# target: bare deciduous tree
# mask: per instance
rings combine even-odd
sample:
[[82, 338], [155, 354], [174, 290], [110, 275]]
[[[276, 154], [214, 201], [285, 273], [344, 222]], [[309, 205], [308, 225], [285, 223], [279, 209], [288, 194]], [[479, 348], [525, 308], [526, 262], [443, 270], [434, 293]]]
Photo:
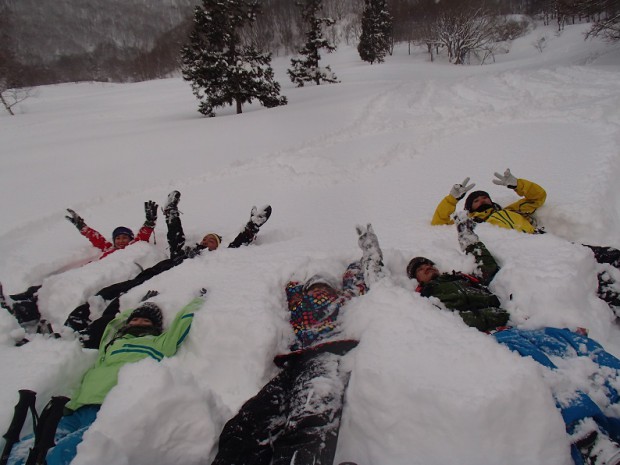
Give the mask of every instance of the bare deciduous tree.
[[433, 33], [437, 41], [446, 48], [450, 62], [457, 64], [467, 64], [470, 53], [482, 53], [483, 56], [492, 53], [495, 41], [495, 21], [493, 16], [481, 9], [466, 9], [450, 11], [442, 13], [432, 27]]
[[19, 103], [23, 101], [32, 95], [32, 88], [28, 87], [18, 88], [8, 88], [2, 79], [0, 79], [0, 101], [6, 110], [10, 115], [14, 115], [12, 108]]

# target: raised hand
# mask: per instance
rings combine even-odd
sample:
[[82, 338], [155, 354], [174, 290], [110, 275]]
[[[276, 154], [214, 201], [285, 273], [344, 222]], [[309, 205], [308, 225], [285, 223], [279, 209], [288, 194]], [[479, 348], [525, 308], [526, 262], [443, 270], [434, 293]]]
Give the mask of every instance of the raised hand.
[[67, 209], [68, 213], [70, 214], [64, 217], [73, 224], [77, 229], [81, 231], [81, 229], [85, 226], [86, 226], [85, 222], [82, 217], [78, 215], [75, 211], [71, 209]]
[[456, 225], [458, 236], [458, 241], [461, 249], [464, 253], [468, 247], [480, 241], [478, 235], [474, 231], [476, 224], [474, 220], [470, 217], [469, 217], [465, 211], [457, 212], [452, 217]]
[[450, 190], [450, 194], [458, 200], [461, 200], [469, 190], [470, 190], [476, 185], [473, 183], [468, 185], [470, 178], [468, 177], [463, 180], [463, 182], [459, 184], [455, 184]]
[[518, 181], [516, 177], [511, 174], [510, 169], [506, 169], [503, 175], [496, 172], [494, 174], [497, 179], [493, 179], [493, 183], [498, 185], [502, 185], [512, 189], [516, 189]]
[[144, 203], [145, 211], [145, 226], [152, 228], [154, 228], [156, 224], [157, 216], [157, 211], [158, 205], [153, 201], [150, 200]]

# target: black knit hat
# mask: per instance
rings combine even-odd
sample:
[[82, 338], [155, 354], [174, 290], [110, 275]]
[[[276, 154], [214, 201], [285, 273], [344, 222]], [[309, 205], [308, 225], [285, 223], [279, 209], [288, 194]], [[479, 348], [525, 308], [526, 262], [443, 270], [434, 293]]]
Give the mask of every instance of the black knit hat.
[[153, 325], [153, 327], [161, 331], [163, 326], [163, 317], [160, 308], [155, 303], [149, 302], [145, 302], [139, 307], [134, 310], [129, 316], [126, 323], [128, 323], [135, 318], [145, 318], [151, 321]]
[[474, 200], [479, 197], [481, 196], [485, 196], [490, 198], [490, 195], [485, 191], [474, 191], [467, 196], [465, 203], [465, 208], [467, 211], [471, 211], [472, 205]]
[[416, 279], [416, 275], [417, 269], [421, 266], [425, 264], [431, 265], [435, 266], [435, 263], [429, 259], [424, 257], [415, 257], [408, 264], [406, 269], [409, 279]]
[[119, 226], [113, 230], [112, 236], [113, 240], [114, 241], [118, 235], [124, 234], [130, 237], [130, 241], [134, 239], [134, 234], [132, 230], [128, 228], [123, 226]]

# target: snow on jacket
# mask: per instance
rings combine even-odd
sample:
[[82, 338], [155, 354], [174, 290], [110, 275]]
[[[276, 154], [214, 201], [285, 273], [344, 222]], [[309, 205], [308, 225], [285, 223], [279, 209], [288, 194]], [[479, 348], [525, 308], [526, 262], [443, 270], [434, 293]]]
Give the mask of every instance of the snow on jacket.
[[[85, 225], [79, 232], [90, 241], [93, 246], [103, 251], [103, 254], [99, 257], [101, 259], [118, 250], [113, 243], [109, 242], [106, 238], [97, 231]], [[135, 237], [128, 245], [134, 244], [139, 241], [149, 241], [150, 237], [154, 230], [154, 228], [144, 225], [140, 229]]]
[[304, 292], [302, 283], [294, 281], [289, 282], [286, 287], [286, 294], [290, 316], [290, 323], [293, 328], [297, 341], [291, 346], [291, 350], [306, 349], [317, 342], [337, 333], [336, 329], [338, 313], [341, 307], [352, 298], [366, 293], [367, 287], [364, 281], [364, 276], [360, 261], [350, 264], [343, 275], [343, 289], [336, 297], [327, 293], [319, 297], [312, 296]]
[[126, 310], [109, 323], [105, 331], [99, 347], [99, 356], [94, 366], [86, 372], [78, 389], [66, 407], [71, 410], [75, 410], [84, 405], [98, 405], [102, 404], [107, 394], [118, 383], [118, 373], [121, 368], [128, 363], [133, 363], [149, 357], [159, 361], [176, 353], [179, 346], [185, 339], [190, 329], [194, 314], [204, 303], [204, 298], [200, 297], [194, 299], [181, 310], [177, 314], [168, 330], [159, 335], [134, 336], [127, 334], [115, 339], [117, 332], [126, 322], [133, 309]]
[[[536, 183], [523, 179], [518, 179], [517, 186], [514, 190], [517, 194], [523, 198], [503, 208], [496, 204], [493, 207], [482, 212], [468, 212], [468, 215], [473, 218], [478, 222], [487, 222], [497, 226], [509, 229], [513, 229], [527, 233], [535, 233], [537, 232], [532, 215], [539, 207], [543, 205], [546, 199], [546, 193], [544, 189]], [[431, 222], [432, 225], [441, 225], [454, 224], [451, 215], [455, 212], [458, 201], [453, 195], [448, 195], [438, 204]]]
[[482, 331], [489, 331], [501, 326], [505, 326], [510, 316], [508, 312], [500, 307], [499, 299], [488, 289], [488, 285], [499, 270], [499, 266], [482, 241], [469, 246], [466, 251], [474, 256], [478, 265], [481, 274], [480, 278], [458, 272], [444, 273], [427, 283], [420, 284], [417, 289], [423, 297], [436, 297], [450, 310], [458, 311], [461, 317], [466, 324]]

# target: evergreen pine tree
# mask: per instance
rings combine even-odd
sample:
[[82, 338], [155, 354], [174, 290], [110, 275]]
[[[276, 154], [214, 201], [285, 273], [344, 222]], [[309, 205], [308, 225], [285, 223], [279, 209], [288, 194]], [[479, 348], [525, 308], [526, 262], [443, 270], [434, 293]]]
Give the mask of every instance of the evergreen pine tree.
[[275, 81], [271, 61], [271, 54], [261, 53], [251, 44], [247, 44], [242, 41], [241, 32], [244, 26], [250, 25], [255, 21], [259, 6], [257, 1], [229, 0], [202, 0], [202, 5], [195, 8], [194, 26], [189, 38], [189, 43], [182, 50], [182, 71], [184, 79], [191, 82], [193, 93], [200, 101], [199, 112], [207, 116], [214, 116], [214, 108], [236, 103], [237, 113], [241, 113], [243, 103], [250, 103], [255, 99], [265, 106], [270, 107], [287, 104], [286, 98], [279, 95], [280, 85]]
[[358, 47], [358, 51], [361, 59], [372, 64], [375, 62], [380, 63], [384, 61], [384, 58], [390, 47], [393, 19], [388, 10], [386, 0], [365, 0], [365, 4], [362, 16], [362, 30]]
[[330, 43], [323, 35], [322, 25], [330, 26], [336, 22], [332, 19], [327, 17], [320, 17], [319, 14], [322, 9], [322, 0], [305, 0], [305, 4], [297, 3], [303, 8], [302, 13], [302, 18], [309, 28], [305, 35], [306, 37], [306, 42], [303, 48], [298, 52], [303, 58], [295, 58], [291, 59], [291, 67], [287, 71], [290, 77], [291, 81], [299, 87], [303, 87], [305, 82], [314, 82], [319, 86], [321, 82], [334, 83], [339, 82], [336, 76], [328, 65], [322, 68], [319, 65], [320, 58], [319, 49], [326, 49], [328, 53], [335, 50], [336, 46]]

